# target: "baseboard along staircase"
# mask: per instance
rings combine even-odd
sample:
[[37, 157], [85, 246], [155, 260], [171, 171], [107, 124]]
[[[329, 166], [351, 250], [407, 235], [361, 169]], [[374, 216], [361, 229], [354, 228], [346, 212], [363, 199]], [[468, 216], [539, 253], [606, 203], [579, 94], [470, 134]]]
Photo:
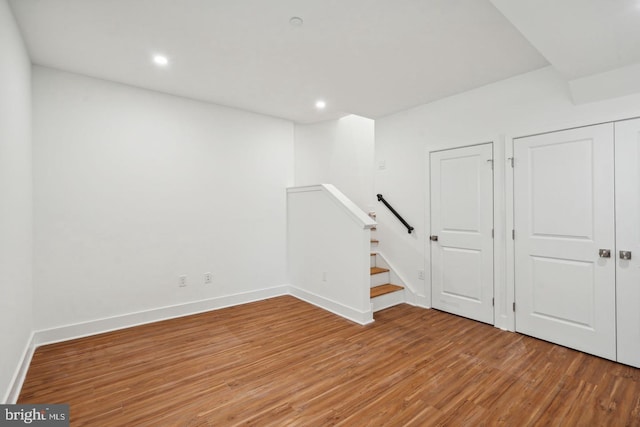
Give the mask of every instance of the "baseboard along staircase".
[[[375, 227], [371, 229], [372, 236], [371, 240], [370, 289], [370, 296], [373, 312], [379, 311], [405, 302], [405, 290], [403, 285], [391, 283], [400, 281], [380, 254], [376, 251], [379, 241], [375, 236], [376, 229]], [[369, 216], [375, 219], [376, 216], [374, 212], [370, 212]]]

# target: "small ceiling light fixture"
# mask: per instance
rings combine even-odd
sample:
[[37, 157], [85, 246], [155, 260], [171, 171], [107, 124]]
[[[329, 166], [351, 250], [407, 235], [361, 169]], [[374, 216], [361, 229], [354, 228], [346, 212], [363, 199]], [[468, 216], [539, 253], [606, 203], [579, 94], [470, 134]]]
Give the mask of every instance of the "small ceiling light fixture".
[[293, 17], [291, 17], [289, 21], [290, 25], [294, 27], [300, 27], [302, 26], [304, 22], [302, 18], [295, 16]]
[[153, 57], [153, 61], [156, 65], [161, 66], [167, 66], [169, 62], [167, 57], [163, 55], [154, 55]]
[[326, 102], [323, 100], [319, 100], [317, 101], [316, 101], [315, 105], [317, 109], [321, 110], [325, 109], [326, 105]]

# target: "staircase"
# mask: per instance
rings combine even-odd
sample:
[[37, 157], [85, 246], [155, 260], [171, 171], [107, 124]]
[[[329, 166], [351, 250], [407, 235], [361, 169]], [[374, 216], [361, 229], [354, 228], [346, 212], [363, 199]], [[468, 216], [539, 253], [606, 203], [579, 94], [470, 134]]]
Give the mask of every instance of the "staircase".
[[[370, 289], [370, 296], [373, 312], [379, 311], [405, 302], [405, 294], [404, 286], [392, 283], [393, 282], [399, 283], [399, 278], [395, 275], [390, 267], [376, 250], [379, 243], [375, 235], [376, 228], [371, 228], [371, 240]], [[375, 213], [370, 211], [369, 216], [375, 219]]]

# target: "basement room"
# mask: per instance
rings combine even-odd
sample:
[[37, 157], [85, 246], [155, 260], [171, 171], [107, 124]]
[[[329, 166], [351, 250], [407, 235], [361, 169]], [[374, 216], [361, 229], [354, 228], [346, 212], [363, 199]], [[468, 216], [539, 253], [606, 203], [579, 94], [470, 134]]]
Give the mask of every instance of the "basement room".
[[0, 0], [0, 425], [113, 426], [597, 426], [640, 425], [640, 0], [272, 0]]

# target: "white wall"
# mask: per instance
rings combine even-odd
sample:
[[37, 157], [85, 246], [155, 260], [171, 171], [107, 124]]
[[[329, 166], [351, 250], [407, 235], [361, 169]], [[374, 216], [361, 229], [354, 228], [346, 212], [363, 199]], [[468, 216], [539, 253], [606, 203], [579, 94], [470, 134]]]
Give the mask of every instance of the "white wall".
[[0, 402], [8, 402], [10, 390], [19, 369], [30, 339], [32, 328], [32, 192], [31, 165], [31, 65], [13, 16], [5, 0], [0, 0], [0, 336], [2, 340], [0, 347]]
[[370, 233], [369, 228], [376, 223], [332, 185], [290, 188], [288, 192], [288, 249], [289, 275], [293, 295], [364, 325], [374, 320], [369, 296], [370, 282]]
[[[35, 329], [51, 328], [279, 286], [286, 284], [286, 187], [293, 184], [293, 123], [281, 120], [40, 67], [33, 68], [34, 114], [35, 293]], [[178, 276], [187, 274], [187, 287], [178, 288]], [[204, 284], [204, 272], [213, 272], [213, 284]]]
[[512, 169], [504, 167], [511, 148], [511, 139], [519, 136], [629, 117], [640, 116], [640, 95], [635, 95], [577, 106], [572, 103], [567, 84], [552, 68], [549, 67], [376, 120], [376, 163], [386, 161], [386, 170], [375, 170], [375, 190], [385, 195], [416, 229], [416, 235], [408, 235], [401, 225], [383, 209], [378, 209], [380, 249], [421, 294], [429, 301], [430, 282], [417, 280], [417, 270], [425, 268], [429, 279], [429, 253], [426, 238], [429, 234], [428, 151], [493, 141], [496, 155], [495, 198], [497, 263], [496, 268], [496, 299], [498, 310], [497, 326], [508, 328], [513, 326], [509, 297], [513, 285], [507, 283], [507, 246], [510, 242], [509, 230], [509, 175]]
[[366, 212], [374, 209], [375, 194], [373, 192], [374, 130], [375, 124], [373, 120], [354, 115], [350, 115], [337, 120], [308, 125], [296, 124], [295, 129], [295, 185], [300, 186], [327, 183], [334, 185], [357, 205]]

